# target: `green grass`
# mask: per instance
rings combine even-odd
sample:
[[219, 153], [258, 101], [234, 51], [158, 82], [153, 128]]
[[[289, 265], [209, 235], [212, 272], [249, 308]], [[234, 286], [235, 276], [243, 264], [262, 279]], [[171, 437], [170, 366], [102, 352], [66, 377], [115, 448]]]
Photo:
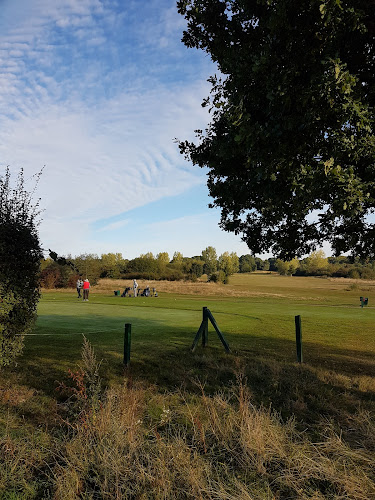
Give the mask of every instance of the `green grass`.
[[[256, 400], [261, 404], [271, 404], [288, 417], [296, 411], [290, 400], [301, 402], [301, 418], [305, 419], [321, 412], [341, 419], [339, 414], [360, 406], [370, 407], [370, 394], [374, 387], [375, 359], [375, 338], [373, 331], [375, 308], [371, 306], [371, 295], [368, 308], [359, 307], [359, 293], [368, 295], [368, 291], [348, 291], [348, 284], [338, 285], [332, 281], [314, 278], [294, 278], [263, 274], [233, 277], [228, 289], [228, 296], [188, 296], [164, 293], [157, 298], [124, 298], [92, 292], [89, 303], [77, 300], [75, 294], [63, 292], [45, 293], [39, 305], [38, 320], [33, 334], [26, 339], [24, 355], [19, 359], [18, 382], [52, 397], [59, 382], [68, 380], [68, 369], [76, 369], [81, 353], [82, 335], [86, 336], [94, 348], [98, 359], [102, 360], [101, 373], [106, 385], [122, 382], [124, 375], [156, 385], [162, 390], [172, 390], [181, 386], [195, 392], [197, 379], [203, 380], [209, 393], [228, 388], [235, 378], [240, 366], [247, 376]], [[210, 323], [208, 347], [204, 348], [199, 344], [194, 354], [189, 350], [202, 318], [202, 306], [207, 306], [213, 314], [231, 349], [231, 353], [227, 355]], [[131, 367], [125, 371], [122, 363], [124, 328], [125, 323], [132, 323]], [[303, 348], [304, 363], [300, 367], [296, 362], [295, 330], [294, 318], [297, 314], [302, 316]], [[229, 294], [233, 290], [250, 291], [254, 296], [238, 297]]]
[[[125, 298], [92, 294], [88, 303], [79, 302], [72, 293], [46, 293], [39, 304], [38, 321], [33, 335], [26, 339], [26, 349], [21, 362], [27, 366], [34, 363], [43, 371], [43, 363], [64, 370], [79, 360], [82, 333], [90, 340], [105, 364], [109, 376], [116, 376], [121, 370], [124, 324], [132, 323], [132, 366], [137, 367], [143, 363], [146, 376], [147, 364], [165, 366], [169, 356], [194, 365], [194, 357], [189, 350], [201, 320], [203, 306], [207, 306], [214, 315], [229, 344], [233, 353], [244, 361], [255, 356], [291, 363], [296, 359], [295, 342], [294, 315], [302, 315], [304, 362], [312, 366], [337, 370], [348, 375], [372, 375], [374, 367], [375, 337], [373, 333], [375, 310], [371, 305], [362, 309], [359, 305], [359, 293], [329, 289], [329, 281], [310, 278], [285, 278], [272, 275], [256, 275], [244, 277], [240, 275], [233, 279], [233, 288], [256, 287], [256, 292], [265, 293], [269, 290], [281, 296], [227, 297], [198, 297], [164, 294], [157, 298]], [[209, 335], [209, 349], [221, 356], [222, 347], [214, 330], [210, 326]], [[196, 352], [197, 356], [203, 354], [203, 349], [199, 346]], [[292, 280], [303, 286], [296, 289]]]
[[[160, 293], [158, 298], [123, 298], [92, 291], [89, 302], [78, 301], [74, 293], [60, 292], [44, 293], [39, 305], [38, 318], [33, 334], [25, 338], [25, 349], [17, 365], [0, 371], [0, 430], [6, 444], [9, 435], [20, 444], [30, 435], [44, 443], [60, 432], [61, 419], [59, 406], [67, 397], [55, 390], [60, 383], [72, 384], [67, 370], [76, 370], [80, 362], [83, 334], [90, 341], [101, 364], [100, 371], [105, 386], [117, 388], [125, 382], [129, 386], [141, 383], [145, 388], [153, 387], [146, 412], [151, 423], [156, 409], [162, 415], [164, 405], [174, 400], [176, 390], [183, 391], [184, 399], [199, 416], [202, 384], [207, 395], [214, 396], [218, 391], [230, 398], [239, 379], [244, 380], [253, 408], [273, 408], [284, 422], [292, 418], [298, 431], [302, 431], [313, 443], [327, 440], [327, 426], [343, 438], [355, 454], [359, 448], [374, 452], [373, 427], [375, 384], [375, 306], [372, 283], [360, 283], [353, 289], [350, 282], [310, 278], [295, 278], [264, 274], [233, 276], [224, 296], [185, 295], [174, 293]], [[206, 349], [199, 344], [193, 354], [190, 348], [202, 318], [203, 305], [210, 309], [230, 346], [231, 354], [226, 353], [213, 328], [209, 324], [209, 341]], [[126, 370], [122, 364], [124, 328], [125, 323], [132, 323], [132, 346], [130, 367]], [[301, 315], [302, 321], [304, 363], [299, 365], [296, 360], [294, 315]], [[16, 468], [20, 477], [30, 474], [29, 486], [37, 482], [36, 492], [40, 490], [43, 451], [39, 451], [35, 460], [38, 472]], [[359, 295], [369, 296], [369, 306], [361, 309]], [[34, 494], [23, 498], [37, 498], [39, 493]], [[44, 450], [47, 445], [42, 444], [38, 449]]]

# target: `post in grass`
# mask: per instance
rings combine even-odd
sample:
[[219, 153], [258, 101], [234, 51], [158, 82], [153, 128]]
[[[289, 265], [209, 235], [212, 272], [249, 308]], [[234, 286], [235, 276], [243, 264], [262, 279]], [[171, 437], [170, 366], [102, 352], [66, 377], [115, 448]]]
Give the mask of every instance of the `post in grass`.
[[302, 347], [302, 333], [301, 320], [301, 316], [297, 315], [299, 316], [295, 316], [296, 337], [297, 360], [298, 364], [303, 362]]
[[131, 339], [131, 324], [127, 323], [126, 325], [125, 323], [124, 343], [124, 357], [123, 362], [126, 368], [130, 363], [130, 359]]

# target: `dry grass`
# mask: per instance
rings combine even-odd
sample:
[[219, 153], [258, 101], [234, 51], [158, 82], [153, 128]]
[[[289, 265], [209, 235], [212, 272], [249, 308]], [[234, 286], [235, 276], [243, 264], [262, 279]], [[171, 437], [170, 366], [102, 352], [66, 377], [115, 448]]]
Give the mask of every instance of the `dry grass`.
[[[320, 300], [322, 294], [353, 291], [357, 293], [365, 293], [375, 291], [375, 281], [343, 278], [300, 277], [280, 276], [276, 273], [260, 272], [248, 274], [239, 274], [231, 276], [228, 284], [215, 283], [206, 281], [204, 276], [198, 282], [184, 281], [170, 281], [138, 280], [139, 287], [138, 292], [148, 286], [156, 289], [158, 293], [168, 293], [197, 296], [255, 297], [294, 298], [311, 301]], [[122, 291], [127, 287], [132, 288], [133, 280], [113, 279], [100, 279], [97, 285], [91, 288], [91, 294], [113, 294], [114, 289]], [[75, 289], [68, 289], [43, 289], [43, 293], [63, 293], [67, 292], [76, 293]]]
[[[156, 289], [158, 293], [169, 293], [185, 295], [190, 295], [238, 297], [268, 296], [281, 297], [281, 294], [258, 290], [244, 289], [235, 288], [231, 283], [225, 284], [201, 281], [194, 282], [188, 281], [166, 281], [144, 280], [138, 280], [139, 288], [138, 290], [142, 290], [148, 286]], [[123, 291], [126, 287], [132, 287], [132, 281], [127, 280], [101, 279], [93, 290], [96, 293], [113, 293], [114, 289]]]
[[[79, 427], [77, 432], [65, 445], [55, 469], [54, 490], [55, 498], [59, 500], [85, 498], [194, 499], [274, 499], [278, 498], [319, 499], [327, 498], [365, 500], [375, 496], [374, 470], [375, 458], [361, 449], [353, 450], [328, 425], [324, 431], [325, 439], [313, 445], [302, 433], [296, 431], [293, 419], [283, 422], [278, 414], [269, 409], [254, 408], [242, 380], [231, 397], [218, 394], [210, 398], [203, 393], [199, 399], [191, 402], [182, 394], [166, 394], [162, 397], [140, 387], [123, 387], [109, 390], [98, 414], [83, 426]], [[369, 436], [373, 429], [368, 421], [369, 415], [359, 417]], [[155, 411], [155, 398], [161, 411]]]
[[[72, 396], [61, 407], [60, 430], [48, 434], [37, 428], [16, 436], [6, 430], [0, 438], [0, 492], [6, 492], [6, 498], [53, 498], [57, 500], [96, 499], [139, 499], [286, 500], [330, 499], [367, 500], [375, 497], [375, 425], [372, 413], [361, 409], [348, 417], [351, 430], [355, 437], [350, 444], [344, 440], [337, 424], [322, 418], [318, 440], [314, 443], [309, 434], [298, 429], [294, 418], [283, 419], [271, 408], [257, 407], [239, 363], [236, 368], [237, 381], [231, 388], [208, 397], [203, 385], [197, 382], [198, 392], [194, 394], [180, 390], [161, 394], [156, 387], [133, 382], [131, 378], [103, 392], [100, 387], [99, 368], [92, 346], [84, 340], [80, 368], [83, 379], [71, 378], [76, 385], [71, 392]], [[355, 381], [327, 371], [319, 377], [343, 388], [350, 387]]]

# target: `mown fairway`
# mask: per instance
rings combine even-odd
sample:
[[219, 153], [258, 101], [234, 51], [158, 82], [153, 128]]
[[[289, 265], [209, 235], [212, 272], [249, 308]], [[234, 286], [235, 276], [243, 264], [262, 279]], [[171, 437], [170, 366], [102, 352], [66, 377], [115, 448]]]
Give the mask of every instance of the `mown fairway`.
[[[162, 293], [156, 298], [133, 297], [129, 298], [115, 297], [111, 291], [98, 293], [94, 287], [88, 303], [77, 300], [75, 292], [44, 293], [40, 303], [38, 321], [33, 335], [26, 339], [26, 348], [22, 361], [27, 377], [32, 377], [36, 386], [52, 383], [79, 361], [83, 334], [90, 340], [102, 362], [103, 373], [108, 380], [123, 376], [122, 359], [124, 323], [132, 323], [132, 342], [131, 369], [133, 374], [169, 388], [185, 382], [192, 375], [213, 378], [214, 385], [219, 384], [221, 370], [239, 363], [245, 365], [258, 360], [294, 365], [296, 360], [294, 316], [301, 315], [302, 321], [304, 362], [307, 366], [329, 370], [346, 376], [371, 377], [375, 372], [375, 337], [374, 333], [375, 311], [375, 300], [372, 283], [353, 284], [347, 281], [316, 278], [288, 277], [267, 274], [235, 275], [224, 289], [227, 294], [216, 296], [183, 295], [184, 284], [180, 285], [180, 293]], [[213, 328], [209, 325], [209, 345], [205, 350], [199, 345], [193, 355], [189, 350], [201, 320], [203, 306], [207, 306], [213, 313], [232, 350], [230, 355], [226, 354]], [[361, 309], [359, 295], [369, 296], [369, 306]], [[213, 294], [217, 285], [211, 285]]]

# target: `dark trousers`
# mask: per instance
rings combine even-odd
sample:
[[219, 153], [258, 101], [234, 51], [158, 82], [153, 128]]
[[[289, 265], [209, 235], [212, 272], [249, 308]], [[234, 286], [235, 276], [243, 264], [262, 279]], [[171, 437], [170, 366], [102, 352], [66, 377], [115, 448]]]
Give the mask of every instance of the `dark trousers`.
[[82, 297], [81, 296], [81, 288], [79, 287], [77, 287], [78, 298]]

